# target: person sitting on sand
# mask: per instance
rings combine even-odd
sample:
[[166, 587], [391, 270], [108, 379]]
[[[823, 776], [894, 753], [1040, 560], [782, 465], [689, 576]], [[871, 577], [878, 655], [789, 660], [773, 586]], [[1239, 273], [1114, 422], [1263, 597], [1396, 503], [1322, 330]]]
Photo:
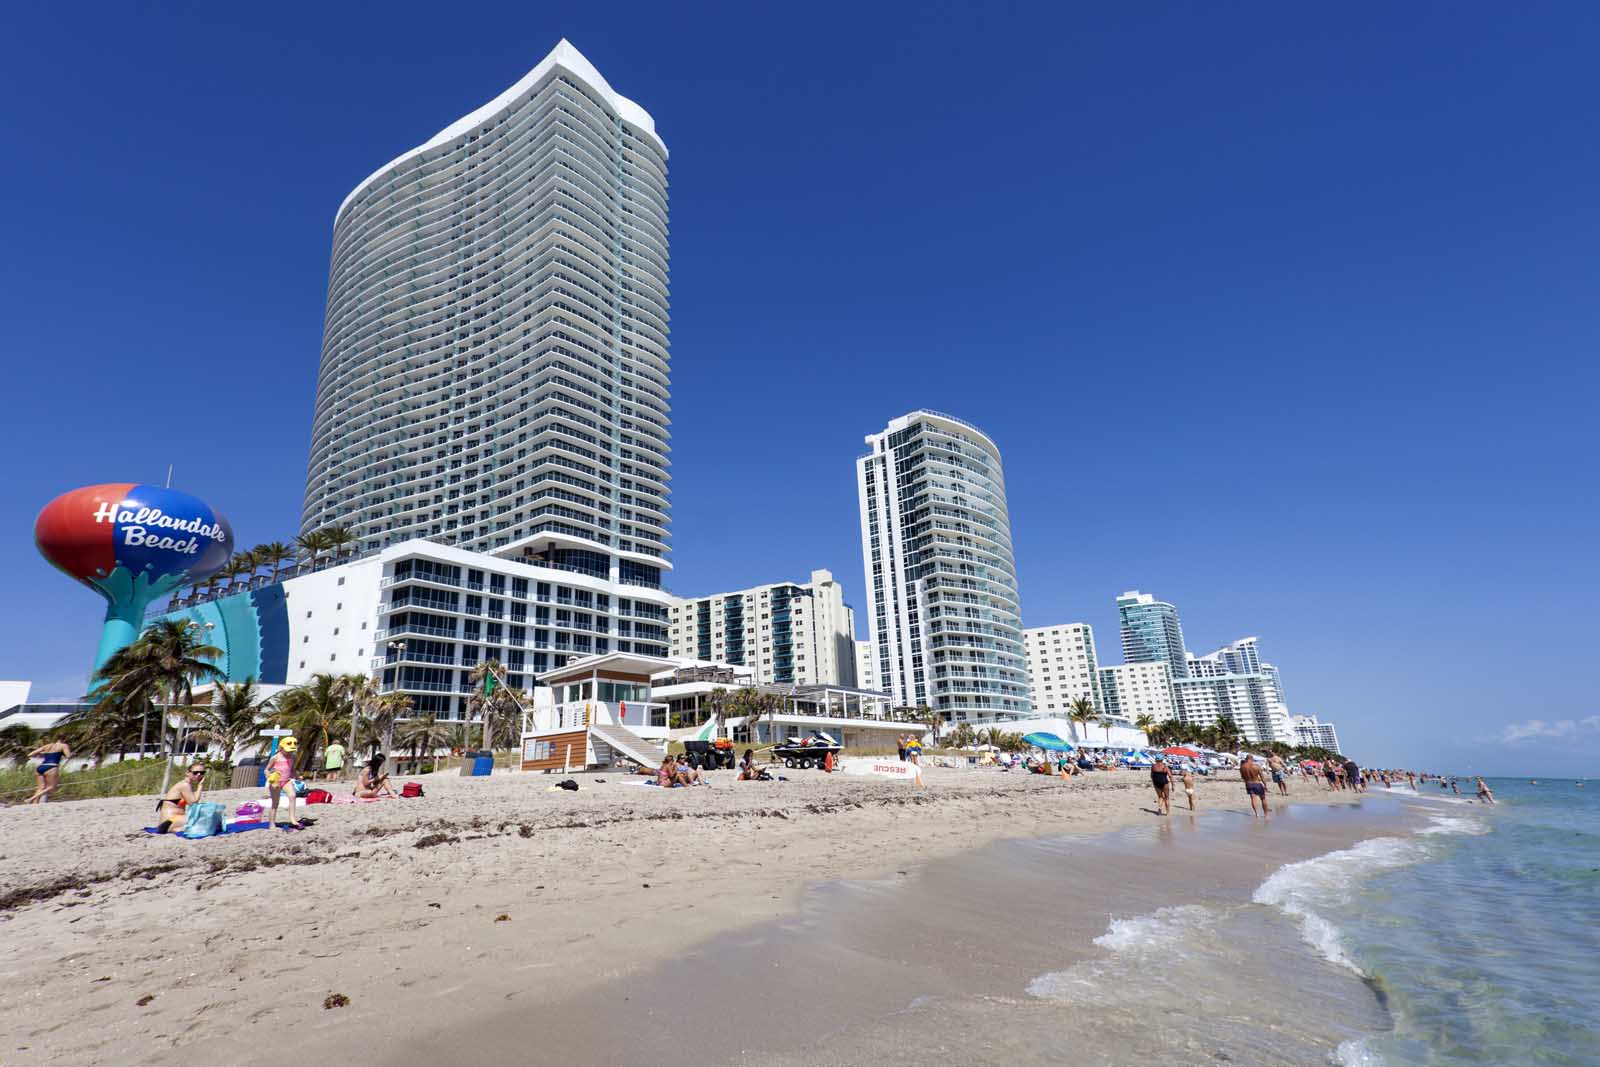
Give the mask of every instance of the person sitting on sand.
[[1184, 791], [1186, 795], [1190, 812], [1196, 811], [1196, 785], [1192, 767], [1185, 766], [1181, 779]]
[[389, 782], [389, 777], [383, 768], [385, 760], [384, 754], [376, 753], [359, 775], [353, 795], [363, 799], [375, 799], [385, 795], [392, 797], [396, 796]]
[[65, 741], [55, 740], [39, 746], [29, 752], [26, 758], [40, 757], [40, 762], [36, 769], [37, 785], [35, 792], [23, 803], [32, 804], [41, 804], [46, 802], [50, 793], [56, 788], [63, 759], [71, 758], [71, 749]]
[[676, 760], [676, 784], [686, 786], [706, 784], [700, 769], [684, 760]]
[[1252, 755], [1247, 755], [1239, 769], [1240, 778], [1244, 783], [1250, 802], [1253, 816], [1260, 818], [1268, 817], [1270, 813], [1266, 787], [1260, 765], [1256, 763]]
[[753, 749], [747, 749], [740, 762], [738, 780], [745, 781], [771, 780], [771, 776], [765, 768], [758, 767], [754, 758]]
[[205, 766], [191, 763], [184, 778], [172, 785], [157, 803], [157, 832], [163, 834], [182, 830], [186, 822], [188, 806], [199, 802], [204, 788]]

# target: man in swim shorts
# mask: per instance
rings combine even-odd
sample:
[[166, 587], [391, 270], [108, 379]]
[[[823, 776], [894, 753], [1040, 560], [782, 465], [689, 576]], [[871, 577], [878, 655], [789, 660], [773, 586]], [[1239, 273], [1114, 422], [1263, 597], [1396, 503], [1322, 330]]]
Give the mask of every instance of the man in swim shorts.
[[1275, 753], [1269, 756], [1268, 763], [1272, 780], [1276, 785], [1280, 794], [1285, 795], [1289, 794], [1286, 780], [1285, 765], [1282, 757]]
[[1261, 766], [1248, 754], [1238, 770], [1249, 797], [1253, 816], [1259, 818], [1266, 818], [1269, 814], [1267, 791]]

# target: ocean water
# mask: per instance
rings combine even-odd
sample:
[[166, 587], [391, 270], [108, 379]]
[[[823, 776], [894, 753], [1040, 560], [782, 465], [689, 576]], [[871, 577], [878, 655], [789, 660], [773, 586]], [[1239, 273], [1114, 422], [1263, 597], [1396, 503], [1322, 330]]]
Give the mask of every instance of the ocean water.
[[1403, 833], [1386, 832], [1315, 857], [1284, 864], [1254, 889], [1248, 905], [1216, 900], [1114, 918], [1094, 943], [1102, 954], [1036, 978], [1027, 986], [1031, 996], [1056, 1003], [1073, 1024], [1156, 1054], [1191, 1054], [1254, 1063], [1328, 1063], [1341, 1065], [1600, 1064], [1600, 782], [1490, 780], [1499, 803], [1493, 807], [1435, 791], [1372, 790], [1370, 806], [1402, 804], [1425, 815], [1421, 827]]
[[1340, 1044], [1337, 1061], [1346, 1064], [1600, 1064], [1600, 782], [1497, 780], [1489, 783], [1499, 803], [1491, 807], [1448, 800], [1425, 789], [1418, 795], [1433, 809], [1429, 826], [1410, 839], [1365, 842], [1345, 855], [1283, 869], [1258, 890], [1255, 898], [1301, 918], [1305, 937], [1330, 961], [1359, 973], [1382, 999], [1391, 1023], [1385, 1031]]

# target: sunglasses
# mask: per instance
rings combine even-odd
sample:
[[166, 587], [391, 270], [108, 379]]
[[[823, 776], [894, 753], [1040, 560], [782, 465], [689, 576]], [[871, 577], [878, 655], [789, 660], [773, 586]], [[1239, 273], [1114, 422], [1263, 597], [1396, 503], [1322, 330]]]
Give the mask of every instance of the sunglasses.
[[188, 776], [203, 776], [206, 772], [202, 769], [196, 770], [195, 768], [188, 771]]

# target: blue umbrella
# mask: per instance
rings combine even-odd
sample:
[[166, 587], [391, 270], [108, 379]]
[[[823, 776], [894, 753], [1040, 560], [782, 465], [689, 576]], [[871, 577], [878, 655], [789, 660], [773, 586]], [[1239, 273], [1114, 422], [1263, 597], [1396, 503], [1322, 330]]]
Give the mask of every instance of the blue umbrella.
[[1041, 749], [1049, 751], [1069, 752], [1075, 750], [1076, 746], [1052, 733], [1030, 733], [1023, 736], [1024, 742]]

